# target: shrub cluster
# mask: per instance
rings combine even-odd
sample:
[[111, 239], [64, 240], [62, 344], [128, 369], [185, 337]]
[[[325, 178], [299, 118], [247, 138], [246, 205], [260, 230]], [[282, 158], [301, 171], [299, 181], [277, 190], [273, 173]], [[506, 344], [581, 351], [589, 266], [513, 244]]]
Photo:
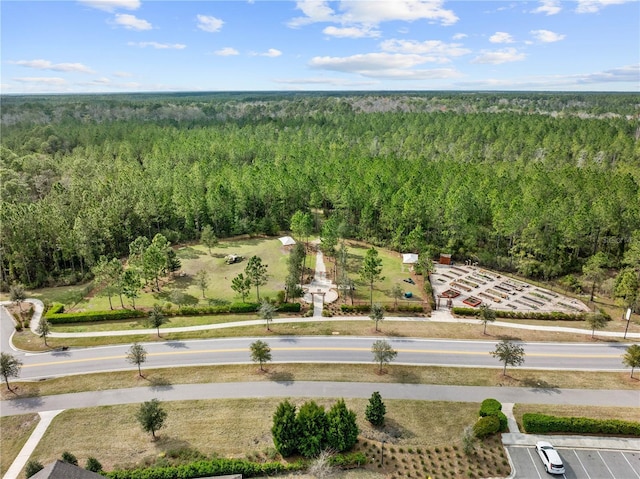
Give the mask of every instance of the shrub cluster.
[[366, 313], [370, 312], [370, 305], [366, 304], [360, 304], [352, 305], [342, 304], [340, 307], [342, 312], [347, 313]]
[[628, 421], [612, 419], [596, 419], [581, 417], [562, 417], [533, 413], [527, 413], [523, 415], [523, 425], [527, 433], [564, 433], [618, 435], [640, 437], [640, 422]]
[[498, 432], [500, 428], [500, 422], [497, 416], [494, 415], [490, 416], [480, 417], [473, 427], [474, 435], [478, 438], [482, 439]]
[[480, 418], [473, 427], [474, 435], [479, 438], [483, 438], [489, 435], [499, 432], [506, 432], [508, 429], [508, 420], [505, 414], [501, 410], [503, 405], [497, 400], [489, 397], [482, 402], [479, 413]]
[[[494, 310], [497, 318], [522, 319], [549, 320], [580, 321], [585, 320], [588, 313], [567, 313], [554, 311], [554, 312], [517, 311], [516, 311]], [[481, 313], [477, 308], [455, 307], [451, 309], [453, 313], [460, 316], [477, 316]]]
[[278, 306], [278, 311], [281, 312], [286, 312], [299, 313], [301, 310], [301, 303], [297, 302], [293, 303], [289, 303], [281, 302]]

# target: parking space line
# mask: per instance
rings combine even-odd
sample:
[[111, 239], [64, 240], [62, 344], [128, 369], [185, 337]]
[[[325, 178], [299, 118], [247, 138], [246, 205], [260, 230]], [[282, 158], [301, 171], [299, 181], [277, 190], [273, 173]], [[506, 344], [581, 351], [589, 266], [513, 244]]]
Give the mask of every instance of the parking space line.
[[640, 473], [638, 473], [626, 456], [623, 452], [621, 452], [622, 456], [629, 465], [631, 469], [636, 475], [639, 479], [640, 477]]
[[533, 459], [531, 452], [529, 448], [526, 449], [533, 464], [534, 468], [537, 474], [539, 479], [542, 479], [542, 477], [540, 474], [536, 465], [536, 463]]
[[608, 466], [605, 460], [600, 453], [600, 451], [599, 450], [595, 450], [602, 461], [604, 465], [607, 469], [611, 475], [613, 479], [615, 479], [615, 476], [611, 470]]
[[585, 473], [586, 474], [588, 479], [592, 479], [591, 478], [586, 469], [584, 465], [580, 459], [575, 449], [573, 449], [574, 454], [578, 460]]

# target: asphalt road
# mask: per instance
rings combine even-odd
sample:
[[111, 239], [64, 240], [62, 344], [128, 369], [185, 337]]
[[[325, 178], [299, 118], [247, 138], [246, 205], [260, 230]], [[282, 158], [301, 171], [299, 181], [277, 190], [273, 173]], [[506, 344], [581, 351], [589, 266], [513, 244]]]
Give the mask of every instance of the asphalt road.
[[[257, 339], [265, 340], [272, 349], [272, 363], [359, 363], [372, 364], [373, 358], [371, 347], [376, 337], [321, 337], [278, 336], [255, 338], [234, 338], [155, 342], [142, 344], [147, 352], [146, 368], [250, 363], [249, 345]], [[82, 348], [42, 353], [18, 353], [23, 364], [20, 379], [30, 380], [76, 374], [135, 369], [126, 359], [130, 344], [89, 348]], [[398, 354], [393, 364], [427, 365], [501, 368], [501, 363], [489, 353], [495, 349], [496, 341], [475, 341], [386, 338]], [[525, 343], [525, 368], [532, 369], [619, 371], [624, 370], [621, 359], [627, 345], [619, 343]]]

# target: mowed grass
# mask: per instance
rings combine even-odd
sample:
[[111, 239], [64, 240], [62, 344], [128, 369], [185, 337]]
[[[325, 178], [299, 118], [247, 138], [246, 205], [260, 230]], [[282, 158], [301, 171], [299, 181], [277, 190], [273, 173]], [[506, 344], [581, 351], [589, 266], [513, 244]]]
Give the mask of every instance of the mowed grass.
[[[161, 405], [168, 413], [166, 427], [158, 431], [158, 441], [152, 441], [150, 434], [143, 432], [135, 418], [139, 405], [109, 406], [66, 411], [56, 417], [33, 453], [32, 458], [46, 464], [60, 457], [65, 450], [76, 455], [82, 465], [90, 455], [96, 457], [106, 470], [131, 467], [145, 463], [152, 463], [161, 453], [182, 448], [194, 449], [208, 456], [217, 455], [223, 457], [257, 457], [273, 447], [271, 431], [273, 412], [283, 399], [277, 398], [166, 402]], [[417, 447], [449, 446], [460, 442], [463, 428], [475, 421], [479, 405], [474, 403], [456, 403], [398, 400], [386, 400], [387, 413], [385, 427], [381, 429], [372, 428], [364, 418], [368, 399], [345, 399], [347, 407], [355, 411], [362, 437], [375, 441], [385, 440], [388, 447], [412, 446]], [[335, 398], [314, 399], [327, 410], [336, 402]], [[288, 398], [298, 407], [304, 403], [305, 398]]]
[[13, 461], [20, 451], [35, 428], [39, 420], [38, 414], [27, 414], [7, 417], [0, 417], [0, 476], [4, 476]]
[[123, 388], [168, 386], [182, 384], [279, 381], [323, 381], [416, 384], [456, 385], [469, 386], [501, 386], [533, 388], [552, 391], [559, 388], [574, 389], [639, 389], [640, 385], [637, 378], [630, 378], [629, 373], [587, 372], [575, 372], [544, 370], [529, 370], [521, 368], [509, 368], [505, 377], [500, 369], [391, 365], [386, 367], [387, 374], [379, 374], [377, 365], [347, 364], [267, 364], [267, 373], [261, 373], [254, 364], [169, 368], [155, 369], [142, 365], [143, 379], [139, 377], [135, 368], [129, 371], [123, 371], [52, 378], [34, 382], [24, 381], [11, 382], [14, 393], [3, 390], [0, 396], [3, 400], [15, 398], [38, 397], [60, 394]]

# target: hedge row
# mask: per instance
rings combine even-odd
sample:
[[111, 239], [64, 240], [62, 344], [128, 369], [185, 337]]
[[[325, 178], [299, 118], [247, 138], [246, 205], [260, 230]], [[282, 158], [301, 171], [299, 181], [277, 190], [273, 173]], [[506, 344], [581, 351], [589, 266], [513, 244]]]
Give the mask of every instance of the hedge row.
[[106, 476], [112, 479], [188, 479], [209, 476], [240, 474], [244, 477], [252, 477], [277, 474], [290, 471], [297, 471], [304, 468], [304, 462], [296, 462], [286, 465], [279, 462], [258, 463], [241, 459], [227, 459], [222, 458], [195, 462], [182, 465], [162, 467], [155, 467], [131, 470], [119, 470], [106, 473]]
[[[568, 313], [553, 311], [555, 312], [512, 311], [494, 310], [497, 318], [525, 319], [548, 320], [582, 321], [586, 319], [587, 313]], [[478, 316], [480, 312], [477, 308], [455, 307], [451, 309], [453, 313], [460, 316]]]
[[340, 307], [342, 312], [350, 313], [359, 312], [366, 313], [370, 312], [370, 305], [366, 304], [351, 305], [343, 304]]
[[502, 405], [498, 400], [491, 398], [483, 400], [479, 413], [480, 418], [473, 427], [474, 434], [479, 438], [483, 438], [489, 435], [499, 432], [506, 432], [508, 429], [508, 420], [505, 414], [501, 411]]
[[280, 303], [277, 307], [277, 311], [280, 312], [286, 312], [299, 313], [301, 310], [301, 303], [295, 302], [297, 303]]
[[581, 417], [560, 417], [534, 413], [527, 413], [523, 415], [523, 425], [527, 433], [565, 433], [588, 434], [597, 434], [631, 436], [640, 437], [640, 422], [636, 422], [612, 419], [604, 419], [604, 420]]
[[44, 316], [50, 324], [55, 324], [73, 323], [117, 320], [135, 318], [147, 316], [146, 312], [140, 310], [136, 310], [120, 309], [122, 310], [91, 311], [72, 313], [55, 313], [51, 314], [51, 310]]

